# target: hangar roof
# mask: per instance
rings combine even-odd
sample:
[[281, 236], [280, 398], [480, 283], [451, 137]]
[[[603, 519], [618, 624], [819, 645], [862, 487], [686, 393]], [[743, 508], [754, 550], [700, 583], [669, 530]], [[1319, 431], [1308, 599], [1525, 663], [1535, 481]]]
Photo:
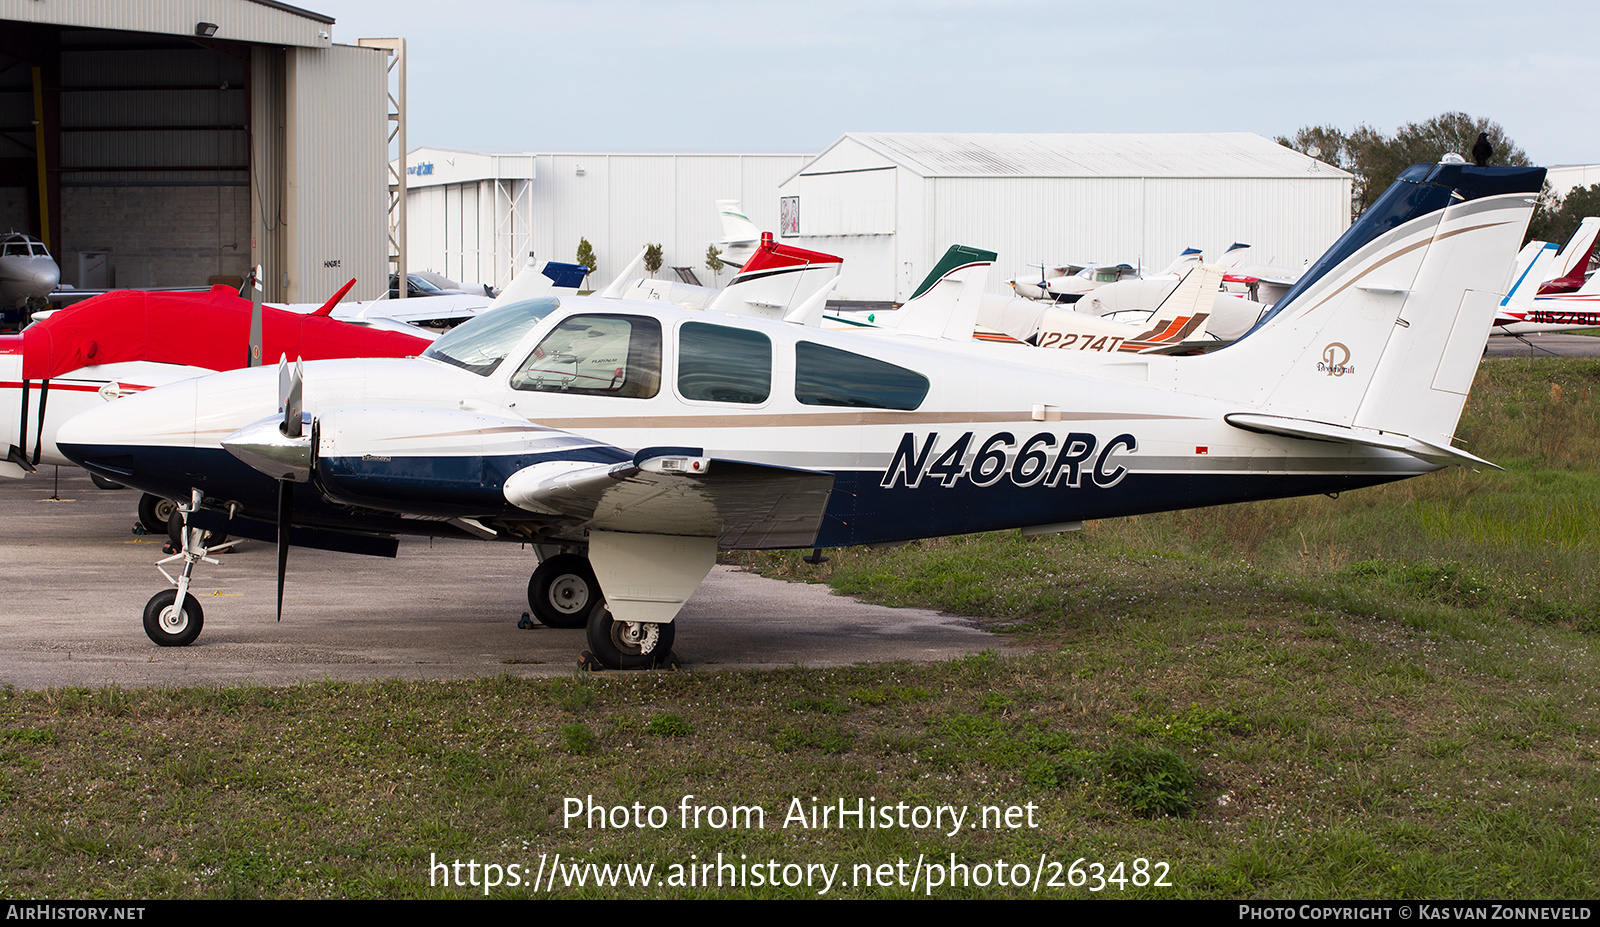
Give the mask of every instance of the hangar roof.
[[830, 153], [841, 146], [859, 145], [922, 177], [1124, 177], [1345, 178], [1348, 173], [1251, 133], [1080, 134], [998, 133], [869, 133], [846, 133], [798, 173], [825, 172]]
[[331, 43], [330, 27], [335, 18], [273, 0], [189, 0], [183, 4], [155, 0], [54, 0], [48, 4], [26, 0], [0, 0], [0, 20], [100, 29], [195, 37], [197, 24], [204, 22], [216, 25], [215, 39], [267, 44], [324, 47]]

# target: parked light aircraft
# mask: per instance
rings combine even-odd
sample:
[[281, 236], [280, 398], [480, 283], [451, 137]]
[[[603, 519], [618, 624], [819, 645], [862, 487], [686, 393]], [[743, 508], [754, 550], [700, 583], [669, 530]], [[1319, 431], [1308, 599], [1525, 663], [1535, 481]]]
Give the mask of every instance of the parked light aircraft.
[[542, 559], [529, 584], [534, 612], [550, 625], [585, 626], [596, 658], [610, 666], [651, 666], [671, 653], [678, 611], [712, 565], [717, 550], [865, 545], [995, 529], [1067, 530], [1087, 519], [1367, 487], [1454, 465], [1488, 465], [1450, 444], [1509, 268], [1543, 182], [1544, 169], [1439, 164], [1410, 167], [1248, 336], [1217, 352], [1193, 357], [1142, 356], [1078, 365], [1079, 354], [942, 337], [830, 332], [779, 321], [604, 299], [541, 299], [505, 307], [445, 334], [418, 359], [313, 361], [300, 376], [253, 368], [172, 384], [78, 416], [58, 436], [68, 457], [109, 478], [189, 501], [181, 574], [145, 606], [145, 631], [160, 645], [190, 644], [204, 617], [187, 586], [205, 551], [199, 529], [225, 524], [233, 534], [280, 539], [280, 603], [287, 543], [394, 555], [397, 534], [447, 535], [532, 542]]
[[1168, 288], [1156, 309], [1135, 310], [1122, 318], [1103, 318], [1079, 312], [1069, 305], [984, 293], [985, 276], [997, 257], [994, 252], [958, 245], [950, 247], [902, 308], [872, 313], [846, 312], [823, 314], [822, 327], [838, 330], [857, 328], [889, 330], [914, 335], [959, 339], [963, 332], [980, 340], [1032, 345], [1040, 348], [1114, 355], [1121, 353], [1191, 351], [1222, 346], [1220, 341], [1206, 336], [1206, 321], [1223, 272], [1219, 266], [1195, 264], [1182, 276], [1183, 286]]
[[1491, 334], [1502, 334], [1520, 338], [1527, 334], [1569, 331], [1600, 327], [1600, 275], [1593, 276], [1575, 292], [1545, 295], [1539, 281], [1549, 278], [1550, 268], [1561, 260], [1554, 244], [1530, 240], [1519, 253], [1512, 275], [1512, 284], [1502, 301]]
[[[0, 466], [0, 476], [18, 478], [42, 465], [71, 465], [54, 443], [60, 425], [77, 413], [119, 397], [183, 379], [247, 365], [252, 304], [229, 287], [218, 286], [208, 293], [116, 290], [55, 312], [18, 334], [0, 336], [0, 446], [8, 450]], [[304, 313], [263, 306], [263, 347], [269, 357], [284, 352], [304, 357], [403, 356], [420, 354], [432, 340], [409, 326], [378, 324], [360, 325], [331, 318], [330, 313], [347, 288], [314, 312]]]
[[662, 300], [679, 306], [771, 318], [782, 318], [788, 310], [805, 302], [840, 274], [842, 258], [777, 242], [771, 232], [762, 232], [744, 264], [724, 288], [701, 287], [681, 282], [636, 276], [643, 271], [644, 251], [640, 253], [608, 287], [596, 294], [600, 297], [627, 300]]
[[[1083, 265], [1072, 275], [1043, 280], [1037, 287], [1045, 292], [1044, 298], [1058, 302], [1074, 303], [1087, 294], [1107, 285], [1141, 279], [1148, 275], [1142, 268], [1127, 264], [1091, 264]], [[1157, 275], [1176, 275], [1189, 265], [1203, 260], [1203, 253], [1197, 248], [1186, 248], [1177, 258]], [[1011, 287], [1020, 296], [1027, 296], [1014, 280]]]
[[25, 320], [29, 311], [43, 309], [47, 304], [46, 298], [60, 283], [60, 270], [44, 243], [33, 237], [20, 232], [10, 232], [0, 237], [0, 310], [6, 311], [5, 319], [14, 325]]
[[1589, 269], [1597, 247], [1600, 247], [1600, 217], [1585, 217], [1556, 258], [1547, 279], [1542, 280], [1536, 295], [1556, 295], [1575, 292], [1582, 288], [1589, 278]]
[[758, 226], [743, 213], [738, 200], [718, 200], [716, 203], [724, 237], [710, 244], [717, 246], [721, 260], [733, 267], [746, 263], [755, 252], [763, 239], [771, 233], [762, 233]]

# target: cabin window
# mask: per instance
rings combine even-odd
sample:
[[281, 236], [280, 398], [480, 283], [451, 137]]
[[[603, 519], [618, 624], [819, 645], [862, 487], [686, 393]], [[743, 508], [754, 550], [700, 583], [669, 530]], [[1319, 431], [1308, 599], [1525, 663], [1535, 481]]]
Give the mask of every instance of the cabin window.
[[772, 350], [770, 338], [758, 332], [696, 322], [683, 324], [679, 336], [678, 390], [683, 399], [760, 405], [767, 400], [771, 391]]
[[513, 389], [650, 399], [659, 393], [661, 362], [661, 333], [658, 321], [648, 317], [613, 315], [578, 315], [564, 321], [545, 337], [510, 380]]
[[913, 410], [919, 407], [929, 390], [929, 380], [923, 375], [884, 361], [818, 344], [803, 341], [796, 344], [796, 398], [801, 404], [899, 410]]

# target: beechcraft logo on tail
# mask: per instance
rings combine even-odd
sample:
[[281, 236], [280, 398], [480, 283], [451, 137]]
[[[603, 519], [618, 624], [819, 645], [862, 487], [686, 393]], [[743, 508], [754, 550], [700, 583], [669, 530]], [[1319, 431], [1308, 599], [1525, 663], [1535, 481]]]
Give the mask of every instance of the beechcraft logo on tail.
[[1336, 377], [1355, 372], [1355, 367], [1348, 363], [1351, 356], [1348, 347], [1341, 343], [1335, 342], [1327, 345], [1324, 349], [1321, 360], [1317, 365], [1318, 372], [1324, 372], [1329, 376]]
[[1101, 446], [1093, 433], [1071, 433], [1062, 438], [1048, 431], [1020, 441], [1010, 432], [1000, 432], [977, 442], [973, 432], [965, 432], [940, 449], [938, 433], [928, 433], [919, 446], [914, 433], [905, 433], [879, 486], [890, 489], [900, 486], [916, 488], [926, 479], [948, 489], [964, 479], [976, 487], [992, 487], [1006, 480], [1016, 487], [1042, 486], [1080, 488], [1088, 483], [1101, 488], [1115, 487], [1127, 474], [1127, 469], [1109, 460], [1115, 451], [1136, 451], [1137, 441], [1131, 434], [1120, 434]]

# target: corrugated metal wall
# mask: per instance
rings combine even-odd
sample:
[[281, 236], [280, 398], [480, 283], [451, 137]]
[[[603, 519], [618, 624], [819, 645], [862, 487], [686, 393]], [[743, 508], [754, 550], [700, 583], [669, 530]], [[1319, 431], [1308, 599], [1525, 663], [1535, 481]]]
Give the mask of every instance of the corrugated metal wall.
[[287, 195], [285, 217], [290, 245], [286, 250], [284, 268], [287, 278], [283, 299], [308, 302], [324, 300], [353, 276], [359, 280], [355, 295], [374, 298], [387, 287], [387, 127], [385, 53], [380, 50], [336, 45], [327, 49], [288, 49], [287, 54]]
[[194, 36], [196, 24], [203, 21], [217, 25], [216, 39], [318, 47], [326, 46], [331, 18], [312, 13], [296, 14], [276, 6], [239, 0], [184, 0], [180, 2], [136, 2], [132, 0], [48, 0], [0, 0], [0, 19], [47, 24], [183, 36]]
[[[580, 238], [588, 238], [600, 263], [592, 285], [610, 281], [648, 243], [662, 243], [665, 268], [688, 265], [707, 285], [717, 280], [704, 266], [708, 244], [723, 237], [716, 201], [735, 198], [758, 227], [776, 230], [778, 221], [777, 185], [807, 160], [801, 155], [685, 155], [559, 154], [534, 156], [534, 180], [485, 180], [411, 188], [408, 192], [410, 268], [435, 270], [461, 281], [503, 286], [531, 248], [540, 260], [574, 261]], [[512, 170], [514, 158], [505, 158], [501, 169]]]
[[1005, 279], [1031, 273], [1026, 263], [1065, 260], [1141, 263], [1154, 272], [1166, 267], [1186, 247], [1199, 247], [1214, 257], [1235, 240], [1256, 246], [1251, 261], [1296, 266], [1323, 253], [1349, 224], [1348, 180], [1331, 177], [1327, 180], [1204, 178], [1005, 179], [999, 178], [940, 178], [922, 182], [932, 198], [931, 222], [901, 228], [900, 252], [904, 260], [920, 261], [925, 273], [950, 244], [967, 244], [998, 252], [999, 258], [988, 289], [1003, 293]]
[[716, 200], [739, 200], [746, 214], [761, 228], [776, 229], [778, 221], [777, 185], [801, 166], [806, 158], [796, 155], [540, 155], [534, 191], [534, 248], [541, 258], [574, 261], [580, 237], [588, 237], [600, 264], [596, 282], [610, 280], [648, 243], [663, 244], [664, 268], [683, 266], [694, 268], [704, 284], [717, 280], [704, 266], [708, 244], [723, 237]]
[[263, 280], [265, 298], [276, 302], [285, 299], [281, 271], [284, 266], [286, 229], [285, 224], [287, 110], [285, 96], [287, 66], [284, 49], [258, 46], [252, 49], [251, 108], [251, 126], [250, 130], [252, 169], [250, 174], [251, 208], [251, 267], [259, 265], [273, 270]]

